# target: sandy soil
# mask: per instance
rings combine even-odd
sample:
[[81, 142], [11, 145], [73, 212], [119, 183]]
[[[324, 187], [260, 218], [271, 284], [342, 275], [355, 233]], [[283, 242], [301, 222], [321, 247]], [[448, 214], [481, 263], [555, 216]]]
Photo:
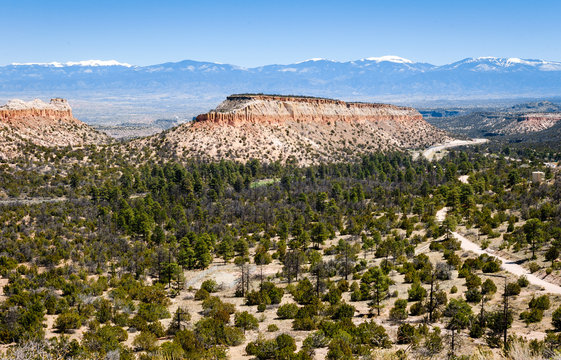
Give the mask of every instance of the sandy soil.
[[6, 300], [6, 296], [4, 294], [4, 286], [5, 286], [9, 283], [9, 279], [0, 277], [0, 303]]
[[463, 183], [466, 184], [468, 184], [468, 181], [469, 175], [462, 175], [458, 177], [458, 180]]

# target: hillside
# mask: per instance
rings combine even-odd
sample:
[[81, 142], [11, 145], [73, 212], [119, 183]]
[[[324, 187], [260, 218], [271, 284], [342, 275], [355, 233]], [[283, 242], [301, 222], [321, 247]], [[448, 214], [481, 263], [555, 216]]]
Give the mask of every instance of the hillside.
[[[371, 153], [354, 162], [303, 167], [215, 162], [138, 162], [102, 147], [86, 150], [89, 161], [77, 165], [76, 153], [59, 151], [60, 161], [45, 162], [39, 169], [24, 161], [15, 166], [0, 166], [0, 234], [3, 250], [0, 259], [0, 358], [7, 360], [62, 358], [58, 354], [72, 354], [72, 359], [138, 359], [320, 359], [405, 359], [471, 359], [519, 359], [500, 349], [535, 349], [537, 355], [521, 359], [549, 359], [561, 342], [561, 273], [559, 259], [561, 178], [559, 172], [543, 163], [558, 154], [514, 150], [508, 155], [488, 149], [452, 151], [433, 163], [401, 153]], [[546, 180], [539, 185], [531, 182], [533, 170], [546, 173]], [[538, 235], [543, 240], [532, 243], [526, 239]], [[339, 356], [342, 341], [347, 355]], [[504, 330], [509, 344], [503, 344]]]
[[425, 122], [420, 113], [411, 108], [391, 105], [349, 102], [321, 98], [267, 95], [231, 95], [213, 111], [197, 116], [196, 120], [155, 136], [133, 142], [135, 146], [149, 146], [155, 149], [163, 149], [177, 158], [227, 159], [245, 162], [253, 157], [267, 163], [276, 161], [309, 164], [355, 158], [362, 153], [370, 152], [422, 148], [450, 139], [448, 135]]
[[526, 138], [525, 135], [534, 134], [544, 136], [547, 141], [547, 129], [554, 127], [561, 119], [561, 106], [547, 101], [536, 102], [519, 104], [514, 106], [503, 108], [468, 111], [456, 111], [441, 109], [423, 110], [428, 122], [438, 127], [454, 133], [475, 137], [497, 137], [512, 141]]
[[90, 144], [106, 143], [110, 141], [109, 137], [96, 131], [73, 116], [71, 108], [65, 99], [51, 99], [50, 103], [46, 103], [38, 99], [28, 102], [16, 99], [9, 101], [6, 105], [0, 106], [0, 159], [8, 159], [23, 155], [30, 146], [58, 147], [67, 146], [78, 146]]

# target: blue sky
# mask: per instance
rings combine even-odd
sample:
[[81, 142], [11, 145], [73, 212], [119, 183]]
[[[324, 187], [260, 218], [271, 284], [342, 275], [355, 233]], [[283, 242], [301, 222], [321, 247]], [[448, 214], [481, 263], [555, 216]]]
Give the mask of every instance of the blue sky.
[[284, 64], [318, 57], [342, 61], [389, 54], [438, 65], [468, 57], [487, 56], [533, 58], [561, 61], [560, 28], [561, 1], [497, 1], [487, 0], [407, 1], [403, 0], [381, 1], [289, 1], [167, 1], [117, 0], [73, 1], [0, 0], [0, 11], [3, 15], [0, 24], [0, 65], [16, 62], [30, 62], [71, 61], [91, 59], [112, 59], [138, 65], [145, 65], [188, 59], [228, 63], [247, 67], [276, 63]]

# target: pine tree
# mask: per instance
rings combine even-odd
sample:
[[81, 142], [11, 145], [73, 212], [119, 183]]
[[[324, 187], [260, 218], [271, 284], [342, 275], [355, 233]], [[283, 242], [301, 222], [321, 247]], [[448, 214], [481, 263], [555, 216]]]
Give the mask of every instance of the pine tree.
[[210, 252], [209, 248], [206, 242], [203, 239], [199, 238], [195, 242], [193, 247], [195, 262], [196, 260], [196, 267], [203, 269], [207, 268], [212, 261], [212, 256]]

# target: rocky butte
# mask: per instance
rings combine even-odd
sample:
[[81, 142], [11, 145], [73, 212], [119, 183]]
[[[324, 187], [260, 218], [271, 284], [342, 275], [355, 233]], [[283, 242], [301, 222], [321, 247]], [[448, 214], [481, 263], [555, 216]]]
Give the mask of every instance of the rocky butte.
[[6, 105], [0, 106], [0, 122], [16, 127], [39, 127], [43, 125], [50, 125], [61, 121], [76, 124], [80, 122], [73, 117], [71, 108], [65, 99], [55, 98], [50, 100], [50, 104], [37, 99], [27, 102], [18, 99], [10, 100]]
[[274, 124], [288, 121], [307, 122], [318, 122], [345, 121], [349, 122], [356, 121], [417, 121], [422, 120], [422, 115], [414, 109], [410, 108], [384, 104], [349, 102], [324, 98], [268, 95], [231, 95], [214, 110], [208, 113], [197, 116], [196, 121], [208, 121], [218, 123], [226, 123], [230, 125], [250, 123]]
[[96, 131], [92, 128], [74, 117], [71, 108], [65, 99], [56, 98], [47, 103], [37, 99], [28, 102], [18, 99], [10, 100], [6, 105], [0, 106], [0, 159], [8, 159], [23, 155], [29, 149], [28, 145], [36, 145], [49, 147], [64, 146], [79, 146], [89, 144], [106, 143], [110, 141], [109, 137]]
[[179, 159], [189, 157], [204, 159], [229, 159], [244, 162], [253, 158], [266, 162], [292, 162], [303, 165], [357, 158], [360, 154], [370, 152], [424, 148], [450, 139], [449, 135], [427, 123], [419, 112], [413, 108], [382, 104], [352, 102], [312, 97], [253, 94], [230, 95], [216, 109], [196, 117], [194, 121], [180, 126], [148, 140], [171, 151]]

